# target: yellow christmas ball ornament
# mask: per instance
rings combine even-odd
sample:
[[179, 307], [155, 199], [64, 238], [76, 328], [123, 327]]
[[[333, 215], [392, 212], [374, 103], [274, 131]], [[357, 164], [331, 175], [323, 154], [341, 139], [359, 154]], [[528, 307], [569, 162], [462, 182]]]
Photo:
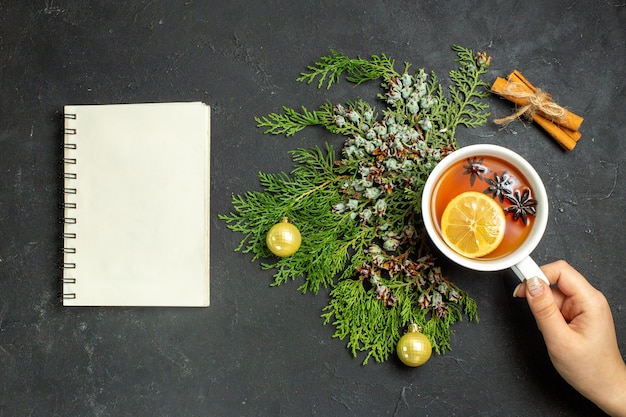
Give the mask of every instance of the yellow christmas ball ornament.
[[300, 248], [301, 242], [301, 235], [298, 229], [285, 217], [278, 223], [271, 227], [267, 234], [266, 241], [267, 246], [274, 255], [281, 257], [287, 257], [293, 255]]
[[425, 335], [421, 333], [418, 324], [412, 323], [405, 334], [399, 339], [396, 349], [398, 357], [405, 365], [413, 367], [421, 366], [430, 359], [432, 352], [432, 346], [430, 340]]

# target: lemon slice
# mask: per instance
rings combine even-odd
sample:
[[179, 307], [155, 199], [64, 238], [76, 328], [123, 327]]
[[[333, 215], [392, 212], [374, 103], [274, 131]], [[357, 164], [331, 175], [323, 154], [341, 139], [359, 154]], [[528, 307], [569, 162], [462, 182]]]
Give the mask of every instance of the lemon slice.
[[474, 191], [467, 191], [450, 200], [443, 213], [441, 222], [442, 236], [445, 242], [455, 251], [468, 258], [475, 258], [484, 256], [495, 250], [500, 244], [504, 237], [506, 218], [502, 207], [491, 197], [482, 193]]

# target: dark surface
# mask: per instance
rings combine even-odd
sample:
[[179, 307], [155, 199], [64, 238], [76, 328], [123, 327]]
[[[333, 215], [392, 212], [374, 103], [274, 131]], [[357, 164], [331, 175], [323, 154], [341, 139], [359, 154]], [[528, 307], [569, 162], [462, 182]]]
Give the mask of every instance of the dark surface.
[[[535, 125], [517, 122], [502, 130], [490, 122], [475, 130], [458, 129], [459, 144], [496, 143], [517, 151], [533, 164], [545, 182], [552, 206], [546, 235], [533, 255], [539, 264], [564, 257], [607, 295], [613, 310], [622, 351], [626, 351], [625, 271], [626, 235], [623, 221], [626, 198], [624, 173], [626, 113], [626, 4], [620, 0], [577, 1], [405, 2], [377, 1], [53, 1], [0, 0], [0, 387], [0, 416], [528, 416], [590, 416], [602, 414], [561, 380], [552, 367], [525, 301], [511, 298], [515, 280], [510, 272], [474, 274], [446, 264], [446, 272], [479, 302], [480, 323], [461, 322], [454, 327], [453, 350], [417, 369], [406, 368], [394, 358], [385, 363], [362, 366], [319, 318], [328, 296], [297, 293], [298, 282], [270, 289], [271, 273], [233, 249], [242, 236], [229, 232], [216, 215], [231, 211], [230, 196], [258, 188], [257, 171], [276, 172], [292, 168], [287, 150], [341, 140], [317, 129], [306, 130], [294, 138], [266, 137], [255, 126], [253, 117], [280, 110], [280, 105], [318, 107], [328, 98], [335, 102], [369, 95], [344, 83], [328, 91], [294, 82], [299, 73], [331, 49], [365, 57], [382, 53], [436, 72], [443, 81], [454, 66], [451, 43], [486, 51], [493, 57], [490, 80], [518, 68], [534, 84], [552, 93], [557, 102], [584, 116], [583, 137], [574, 151], [566, 154]], [[209, 309], [109, 308], [61, 308], [59, 300], [59, 231], [60, 115], [63, 104], [201, 100], [212, 106], [212, 295]], [[494, 116], [508, 115], [512, 105], [496, 98], [488, 99]]]

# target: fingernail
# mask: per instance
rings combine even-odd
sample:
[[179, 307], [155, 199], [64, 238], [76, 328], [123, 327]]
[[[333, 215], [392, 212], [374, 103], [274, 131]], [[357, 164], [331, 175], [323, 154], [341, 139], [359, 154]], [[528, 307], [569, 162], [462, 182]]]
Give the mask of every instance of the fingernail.
[[522, 284], [520, 284], [522, 283], [518, 284], [515, 288], [513, 292], [513, 297], [517, 297], [518, 290], [519, 290]]
[[527, 287], [529, 292], [531, 296], [538, 296], [542, 294], [544, 289], [543, 284], [539, 278], [537, 277], [533, 277], [526, 280]]

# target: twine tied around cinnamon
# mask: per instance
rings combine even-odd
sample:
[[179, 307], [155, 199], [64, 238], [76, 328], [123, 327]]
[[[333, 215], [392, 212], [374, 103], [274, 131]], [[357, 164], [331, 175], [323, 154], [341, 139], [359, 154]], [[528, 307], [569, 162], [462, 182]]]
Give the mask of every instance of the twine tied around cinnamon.
[[491, 91], [516, 104], [517, 110], [509, 116], [494, 120], [498, 125], [506, 125], [522, 116], [532, 120], [539, 125], [565, 149], [569, 151], [573, 149], [582, 135], [579, 131], [580, 126], [584, 119], [552, 101], [552, 96], [544, 91], [534, 87], [519, 71], [515, 70], [505, 79], [498, 76], [491, 87]]
[[552, 95], [538, 88], [535, 89], [534, 93], [526, 92], [516, 83], [508, 82], [502, 93], [507, 96], [527, 100], [528, 104], [519, 107], [516, 112], [506, 117], [495, 119], [494, 123], [501, 125], [506, 125], [522, 116], [531, 121], [536, 112], [539, 112], [550, 119], [557, 122], [565, 117], [567, 111], [562, 107], [552, 101]]

